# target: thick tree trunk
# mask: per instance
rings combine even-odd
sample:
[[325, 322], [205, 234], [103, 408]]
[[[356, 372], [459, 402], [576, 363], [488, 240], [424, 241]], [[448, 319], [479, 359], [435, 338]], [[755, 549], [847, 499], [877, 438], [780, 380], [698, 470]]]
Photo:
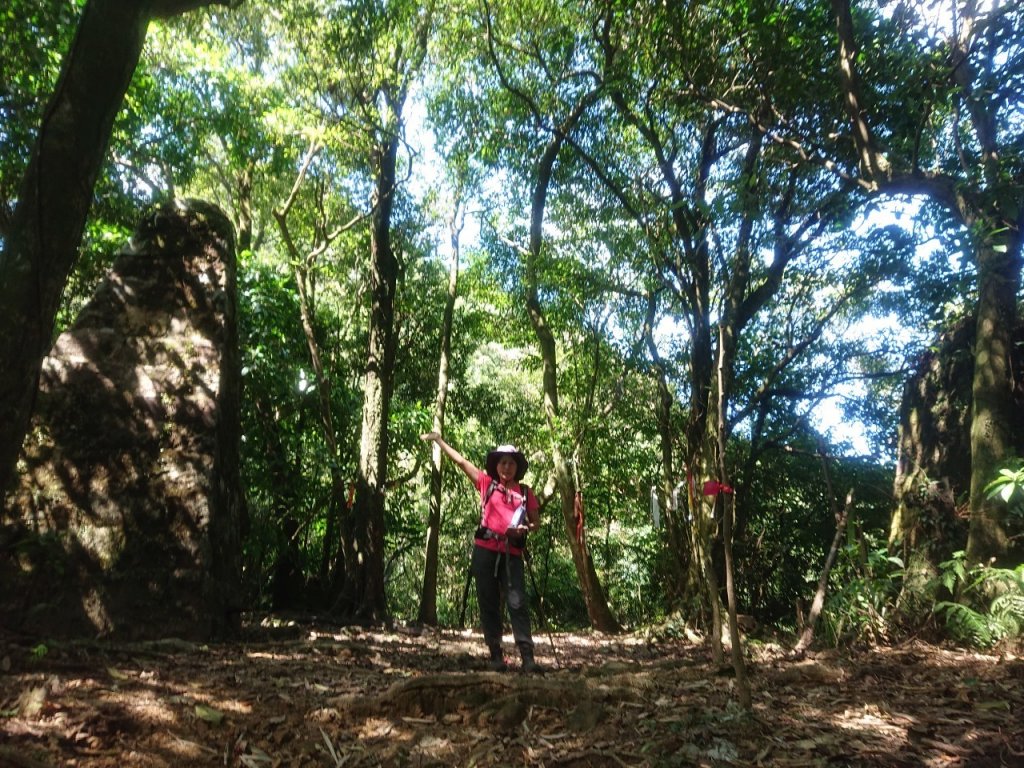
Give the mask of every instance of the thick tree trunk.
[[[441, 512], [443, 469], [441, 449], [436, 441], [432, 441], [432, 459], [430, 485], [430, 500], [423, 584], [418, 615], [419, 622], [433, 626], [437, 625], [437, 586], [439, 535], [441, 520]], [[455, 303], [458, 295], [458, 279], [460, 256], [460, 245], [459, 240], [463, 222], [461, 204], [457, 202], [455, 212], [449, 225], [453, 259], [449, 275], [448, 289], [441, 331], [441, 344], [438, 375], [438, 382], [432, 431], [443, 435], [450, 370], [451, 342]]]
[[1013, 362], [1015, 354], [1012, 342], [1017, 323], [1017, 303], [1021, 279], [1021, 229], [1024, 224], [1024, 197], [1019, 180], [1006, 181], [1012, 170], [1002, 158], [1012, 156], [1000, 146], [997, 128], [1000, 106], [1009, 120], [1010, 107], [979, 79], [976, 58], [983, 49], [990, 58], [982, 66], [991, 65], [999, 47], [984, 45], [978, 37], [986, 13], [979, 2], [966, 2], [962, 9], [958, 37], [951, 53], [951, 73], [960, 90], [971, 117], [971, 125], [980, 150], [979, 165], [984, 184], [961, 195], [964, 224], [983, 234], [975, 256], [978, 275], [978, 296], [971, 436], [971, 517], [966, 556], [971, 563], [984, 563], [993, 559], [1002, 564], [1016, 566], [1019, 556], [1006, 563], [1010, 542], [1006, 527], [1005, 508], [985, 498], [984, 488], [1021, 445], [1018, 428], [1022, 420], [1013, 403]]
[[[933, 578], [940, 563], [965, 546], [967, 531], [958, 509], [959, 499], [968, 495], [970, 486], [970, 428], [976, 319], [965, 318], [948, 327], [919, 358], [903, 389], [900, 408], [897, 464], [893, 490], [896, 503], [890, 526], [889, 545], [898, 549], [905, 563], [920, 562]], [[924, 607], [930, 614], [931, 604]]]
[[911, 624], [931, 621], [938, 592], [940, 564], [966, 546], [968, 527], [960, 502], [969, 495], [971, 468], [970, 428], [972, 398], [973, 358], [976, 318], [970, 317], [958, 321], [947, 328], [918, 359], [903, 390], [900, 407], [897, 463], [894, 484], [895, 505], [890, 523], [889, 549], [900, 555], [906, 566], [900, 592], [899, 607], [902, 616]]
[[95, 184], [104, 159], [114, 121], [139, 58], [149, 20], [148, 5], [120, 0], [91, 0], [83, 10], [77, 33], [46, 112], [21, 186], [9, 236], [0, 258], [0, 306], [5, 320], [0, 325], [0, 497], [7, 486], [28, 425], [38, 384], [41, 361], [51, 346], [53, 325], [63, 289], [77, 256]]
[[1017, 296], [1020, 286], [1020, 237], [1008, 242], [983, 244], [977, 253], [979, 292], [974, 358], [973, 399], [971, 425], [971, 441], [970, 526], [966, 552], [970, 563], [983, 564], [993, 559], [1002, 565], [1015, 566], [1020, 558], [1005, 562], [1010, 548], [1005, 503], [987, 499], [983, 488], [997, 477], [999, 470], [1022, 443], [1019, 430], [1021, 418], [1015, 406], [1013, 386], [1013, 337], [1017, 316]]
[[0, 326], [0, 498], [10, 483], [16, 459], [28, 426], [39, 379], [41, 361], [51, 346], [54, 320], [66, 282], [76, 260], [95, 185], [106, 154], [113, 123], [139, 59], [149, 21], [155, 15], [170, 16], [197, 7], [213, 4], [212, 0], [164, 0], [155, 3], [125, 0], [89, 0], [83, 9], [74, 41], [62, 64], [61, 74], [43, 117], [0, 258], [0, 306], [4, 319]]

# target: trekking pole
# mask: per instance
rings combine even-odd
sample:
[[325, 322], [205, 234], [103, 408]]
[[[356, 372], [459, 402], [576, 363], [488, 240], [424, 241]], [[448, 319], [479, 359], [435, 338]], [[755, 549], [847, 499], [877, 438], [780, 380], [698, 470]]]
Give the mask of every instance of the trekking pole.
[[463, 591], [461, 609], [459, 619], [459, 630], [465, 630], [465, 619], [467, 608], [468, 597], [471, 583], [473, 577], [472, 564], [473, 545], [471, 544], [469, 550], [469, 561], [467, 568], [466, 579]]
[[547, 635], [551, 645], [556, 665], [556, 669], [560, 669], [561, 665], [558, 653], [557, 648], [554, 642], [553, 636], [545, 616], [543, 608], [543, 598], [538, 589], [532, 566], [532, 557], [529, 553], [529, 550], [524, 550], [523, 558], [527, 566], [527, 571], [535, 593], [538, 598], [538, 617], [540, 621], [542, 629]]
[[462, 598], [461, 609], [459, 619], [459, 629], [461, 630], [465, 629], [465, 618], [469, 591], [472, 578], [472, 569], [468, 567]]

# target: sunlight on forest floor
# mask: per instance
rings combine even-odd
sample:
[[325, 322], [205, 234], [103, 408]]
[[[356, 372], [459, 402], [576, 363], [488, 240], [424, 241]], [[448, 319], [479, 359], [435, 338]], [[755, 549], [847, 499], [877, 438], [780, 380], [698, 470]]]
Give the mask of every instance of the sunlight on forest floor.
[[394, 632], [286, 622], [275, 628], [252, 626], [238, 643], [202, 644], [173, 640], [133, 643], [79, 642], [39, 646], [1, 635], [0, 767], [89, 766], [95, 768], [177, 766], [442, 766], [484, 765], [605, 766], [1024, 766], [1024, 663], [1012, 654], [986, 655], [913, 642], [898, 647], [816, 653], [796, 662], [779, 645], [755, 641], [745, 644], [755, 707], [749, 716], [736, 707], [731, 669], [716, 669], [704, 644], [682, 641], [655, 642], [639, 635], [537, 634], [537, 654], [547, 673], [527, 676], [513, 668], [504, 674], [487, 671], [478, 633], [399, 630]]

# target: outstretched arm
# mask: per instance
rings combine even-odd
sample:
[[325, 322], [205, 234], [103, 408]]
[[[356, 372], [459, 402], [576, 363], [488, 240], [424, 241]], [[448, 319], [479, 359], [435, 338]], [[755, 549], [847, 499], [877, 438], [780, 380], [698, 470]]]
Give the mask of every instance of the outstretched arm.
[[475, 486], [482, 471], [450, 445], [436, 432], [431, 432], [420, 435], [421, 439], [427, 442], [435, 441], [445, 455], [446, 454], [469, 478], [473, 482]]

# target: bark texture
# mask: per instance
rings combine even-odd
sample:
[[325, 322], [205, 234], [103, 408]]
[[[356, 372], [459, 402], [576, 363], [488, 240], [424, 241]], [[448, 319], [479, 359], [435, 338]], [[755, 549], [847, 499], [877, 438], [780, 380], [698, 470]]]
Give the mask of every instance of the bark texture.
[[966, 549], [971, 563], [1012, 562], [1011, 538], [1002, 508], [985, 497], [984, 489], [1013, 454], [1014, 426], [1020, 415], [1015, 403], [1011, 338], [1017, 325], [1017, 299], [1021, 283], [1024, 212], [1024, 193], [1012, 145], [1014, 132], [996, 129], [1015, 120], [1008, 103], [985, 77], [998, 67], [1006, 52], [998, 38], [1000, 8], [988, 8], [973, 0], [958, 5], [954, 34], [948, 39], [949, 78], [957, 85], [956, 99], [965, 106], [969, 120], [964, 123], [976, 148], [959, 151], [958, 161], [965, 174], [955, 176], [918, 167], [918, 157], [887, 159], [870, 124], [874, 116], [863, 110], [861, 78], [857, 61], [857, 34], [851, 10], [851, 0], [832, 0], [831, 7], [836, 22], [840, 89], [846, 105], [861, 165], [858, 183], [873, 191], [927, 195], [972, 234], [978, 277], [971, 422], [970, 487], [970, 531]]
[[61, 295], [77, 255], [96, 180], [106, 152], [112, 126], [139, 57], [149, 19], [144, 4], [117, 0], [93, 0], [84, 8], [79, 27], [43, 120], [20, 191], [8, 238], [0, 255], [0, 303], [6, 320], [0, 327], [0, 493], [9, 486], [15, 459], [27, 428], [37, 387], [41, 362], [52, 342], [51, 334]]
[[551, 449], [554, 476], [569, 544], [591, 626], [598, 631], [617, 632], [621, 629], [611, 610], [584, 536], [576, 536], [577, 520], [576, 497], [580, 491], [559, 441], [557, 425], [561, 419], [558, 393], [557, 348], [555, 338], [540, 301], [539, 266], [543, 245], [543, 227], [547, 196], [552, 180], [554, 167], [566, 137], [571, 133], [596, 95], [596, 90], [583, 98], [562, 122], [546, 145], [536, 167], [531, 206], [529, 248], [525, 255], [525, 284], [527, 313], [537, 339], [543, 363], [543, 384], [545, 416], [552, 434]]

